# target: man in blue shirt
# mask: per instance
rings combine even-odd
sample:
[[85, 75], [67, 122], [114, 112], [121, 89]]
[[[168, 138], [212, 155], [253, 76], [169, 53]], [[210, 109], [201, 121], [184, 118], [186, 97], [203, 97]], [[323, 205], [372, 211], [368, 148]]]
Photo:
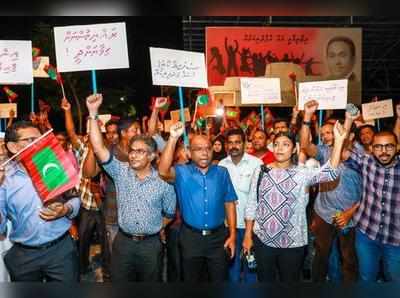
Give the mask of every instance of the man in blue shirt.
[[119, 231], [113, 244], [111, 264], [111, 281], [160, 281], [161, 253], [162, 247], [160, 239], [160, 232], [163, 233], [165, 226], [174, 218], [176, 203], [176, 197], [173, 187], [161, 179], [152, 164], [156, 157], [157, 146], [154, 140], [149, 136], [137, 135], [130, 139], [128, 147], [128, 163], [120, 161], [113, 156], [104, 144], [102, 135], [96, 119], [103, 97], [99, 94], [88, 96], [86, 104], [89, 111], [90, 127], [90, 138], [95, 154], [105, 170], [112, 177], [116, 188]]
[[[236, 233], [236, 205], [237, 197], [228, 172], [225, 168], [211, 164], [212, 156], [212, 148], [210, 140], [205, 135], [194, 135], [190, 142], [190, 155], [192, 162], [188, 164], [172, 167], [174, 151], [179, 137], [183, 134], [184, 128], [183, 124], [179, 122], [171, 127], [170, 137], [162, 154], [159, 166], [159, 173], [166, 180], [175, 182], [176, 189], [183, 221], [180, 237], [184, 281], [201, 281], [203, 270], [208, 271], [210, 282], [221, 282], [227, 279], [228, 258], [232, 259], [235, 253]], [[228, 220], [229, 235], [224, 224], [225, 217]]]
[[[10, 234], [10, 240], [15, 243], [5, 256], [4, 260], [12, 281], [78, 281], [78, 262], [76, 248], [68, 232], [71, 225], [71, 219], [78, 214], [80, 204], [79, 195], [70, 190], [45, 208], [33, 185], [30, 177], [21, 163], [13, 162], [0, 172], [0, 234], [5, 233], [7, 218], [12, 224], [12, 230]], [[41, 136], [39, 129], [30, 122], [21, 121], [15, 123], [6, 131], [5, 140], [7, 148], [13, 155]]]

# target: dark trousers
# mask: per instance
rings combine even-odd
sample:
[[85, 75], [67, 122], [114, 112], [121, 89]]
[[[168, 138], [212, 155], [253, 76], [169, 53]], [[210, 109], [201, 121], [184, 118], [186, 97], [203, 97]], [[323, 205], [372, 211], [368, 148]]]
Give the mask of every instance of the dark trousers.
[[4, 262], [10, 275], [11, 281], [36, 282], [50, 281], [67, 282], [77, 282], [79, 279], [78, 258], [77, 251], [75, 244], [69, 235], [62, 240], [49, 248], [38, 249], [30, 248], [25, 248], [15, 245], [7, 252], [4, 258]]
[[305, 254], [305, 246], [296, 248], [278, 248], [270, 247], [261, 242], [261, 240], [254, 234], [254, 244], [255, 256], [257, 264], [257, 273], [258, 281], [263, 282], [273, 282], [277, 281], [277, 271], [279, 274], [280, 282], [298, 282], [300, 279], [303, 261]]
[[182, 271], [181, 256], [179, 244], [179, 240], [180, 226], [175, 226], [167, 229], [167, 241], [166, 245], [167, 253], [167, 278], [168, 282], [178, 282], [182, 281]]
[[142, 240], [134, 240], [118, 232], [113, 244], [111, 263], [111, 281], [123, 281], [157, 282], [160, 281], [160, 275], [162, 244], [158, 235]]
[[184, 225], [182, 225], [180, 236], [180, 242], [182, 258], [183, 276], [184, 281], [195, 282], [203, 281], [204, 272], [207, 272], [209, 277], [209, 281], [214, 282], [222, 282], [227, 280], [228, 264], [227, 257], [224, 248], [224, 242], [227, 236], [227, 229], [223, 226], [217, 231], [210, 235], [204, 236], [200, 233], [191, 230]]
[[103, 256], [105, 240], [104, 238], [105, 236], [104, 232], [105, 232], [104, 222], [101, 215], [99, 211], [91, 210], [87, 210], [81, 207], [79, 218], [79, 227], [78, 231], [79, 235], [79, 247], [80, 271], [82, 275], [88, 272], [90, 247], [93, 234], [94, 231], [96, 231], [101, 244], [101, 252], [102, 256], [101, 258], [102, 264], [104, 259]]
[[354, 228], [350, 229], [346, 234], [344, 234], [337, 230], [335, 226], [325, 222], [321, 217], [314, 213], [312, 227], [315, 238], [315, 246], [316, 252], [313, 263], [312, 280], [317, 282], [326, 281], [326, 278], [328, 271], [329, 258], [333, 241], [337, 235], [342, 266], [343, 280], [346, 281], [356, 281], [358, 276], [357, 256], [355, 250], [355, 233]]

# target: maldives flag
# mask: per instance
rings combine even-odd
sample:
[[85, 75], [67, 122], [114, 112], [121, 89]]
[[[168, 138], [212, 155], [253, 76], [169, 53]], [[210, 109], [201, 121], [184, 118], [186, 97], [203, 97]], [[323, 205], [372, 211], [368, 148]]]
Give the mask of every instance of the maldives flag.
[[79, 183], [79, 175], [71, 160], [58, 142], [54, 134], [50, 130], [25, 148], [20, 154], [19, 160], [26, 168], [39, 195], [43, 202], [47, 202], [57, 196], [74, 187]]

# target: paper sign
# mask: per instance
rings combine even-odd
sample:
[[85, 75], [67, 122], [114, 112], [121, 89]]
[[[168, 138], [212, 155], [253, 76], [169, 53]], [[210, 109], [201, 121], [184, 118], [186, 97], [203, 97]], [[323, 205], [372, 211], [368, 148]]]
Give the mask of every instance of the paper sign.
[[31, 41], [4, 40], [0, 40], [0, 84], [32, 84], [33, 80], [32, 61], [32, 45]]
[[153, 85], [190, 87], [204, 88], [208, 87], [207, 82], [205, 60], [204, 53], [201, 53], [185, 51], [150, 47], [150, 54]]
[[319, 102], [318, 110], [322, 110], [345, 109], [347, 102], [347, 96], [348, 80], [347, 79], [343, 80], [332, 80], [311, 82], [299, 83], [299, 100], [298, 105], [300, 110], [304, 110], [304, 104], [311, 100], [315, 100]]
[[14, 112], [14, 118], [18, 117], [17, 116], [17, 104], [15, 103], [7, 103], [5, 104], [0, 104], [0, 118], [9, 118], [9, 114], [12, 109]]
[[[180, 121], [180, 110], [172, 110], [174, 111], [170, 111], [171, 120], [175, 123], [179, 121]], [[191, 120], [191, 116], [190, 113], [189, 108], [184, 108], [184, 110], [185, 122], [189, 122]]]
[[55, 27], [54, 30], [57, 66], [58, 72], [67, 72], [106, 69], [110, 69], [129, 68], [129, 63], [125, 23], [105, 23], [107, 24], [84, 25], [61, 27]]
[[47, 65], [49, 65], [49, 57], [41, 56], [40, 56], [33, 60], [33, 75], [34, 77], [43, 78], [47, 78], [49, 77], [46, 71], [44, 71], [44, 67]]
[[241, 104], [274, 104], [281, 103], [281, 99], [280, 78], [240, 78], [241, 88]]
[[378, 119], [382, 118], [393, 117], [394, 113], [393, 108], [392, 99], [388, 99], [386, 100], [385, 100], [374, 102], [363, 104], [362, 105], [362, 113], [363, 119], [367, 121], [369, 120]]
[[177, 123], [172, 121], [174, 120], [164, 120], [164, 132], [170, 132], [170, 127], [175, 123]]
[[[101, 132], [105, 133], [106, 132], [105, 125], [110, 119], [111, 121], [111, 114], [101, 114], [103, 115], [98, 115], [98, 120], [97, 120], [99, 127], [100, 125]], [[87, 120], [87, 126], [86, 131], [89, 132], [89, 120]]]

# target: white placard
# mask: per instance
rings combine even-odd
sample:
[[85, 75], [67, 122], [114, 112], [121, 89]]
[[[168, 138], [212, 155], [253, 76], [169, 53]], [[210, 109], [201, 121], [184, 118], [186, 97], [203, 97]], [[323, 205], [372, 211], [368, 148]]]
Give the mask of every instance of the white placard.
[[300, 110], [304, 110], [304, 104], [311, 100], [315, 100], [319, 102], [318, 110], [324, 110], [345, 109], [346, 107], [347, 101], [348, 79], [344, 79], [342, 80], [332, 80], [311, 82], [299, 83], [299, 100], [298, 105]]
[[31, 41], [7, 40], [0, 40], [0, 84], [32, 84], [33, 80], [32, 59], [32, 45]]
[[363, 118], [365, 121], [383, 118], [392, 117], [394, 115], [392, 99], [389, 99], [385, 100], [374, 102], [363, 104], [362, 105], [362, 114]]
[[190, 87], [204, 88], [208, 88], [205, 61], [204, 53], [193, 52], [160, 48], [156, 48], [150, 47], [150, 52], [152, 75], [153, 85]]
[[47, 65], [49, 65], [49, 57], [43, 56], [38, 56], [33, 62], [33, 75], [34, 77], [43, 78], [49, 78], [49, 77], [45, 70], [44, 72], [44, 67]]
[[105, 23], [107, 24], [84, 25], [61, 27], [55, 27], [54, 29], [57, 69], [60, 72], [84, 71], [89, 70], [112, 69], [129, 68], [129, 63], [125, 23]]
[[280, 78], [240, 78], [241, 90], [241, 104], [274, 104], [281, 103], [281, 99]]
[[13, 110], [14, 112], [14, 118], [18, 117], [17, 116], [17, 104], [15, 103], [7, 103], [3, 104], [0, 104], [0, 118], [9, 118], [10, 111]]

